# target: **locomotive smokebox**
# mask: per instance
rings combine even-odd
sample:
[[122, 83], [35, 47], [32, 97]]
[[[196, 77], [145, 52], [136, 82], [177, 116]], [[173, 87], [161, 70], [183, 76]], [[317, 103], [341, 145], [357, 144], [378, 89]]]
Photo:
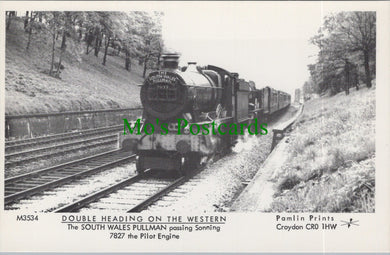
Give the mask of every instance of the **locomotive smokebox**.
[[148, 114], [150, 118], [158, 118], [162, 120], [171, 120], [176, 118], [180, 118], [186, 113], [190, 113], [193, 117], [193, 121], [196, 117], [192, 114], [202, 112], [215, 111], [216, 107], [221, 101], [222, 91], [221, 77], [215, 71], [203, 69], [194, 63], [190, 63], [184, 72], [178, 69], [179, 58], [179, 54], [165, 54], [163, 57], [163, 70], [152, 72], [145, 80], [141, 90], [141, 101], [145, 110]]
[[175, 117], [186, 110], [187, 104], [186, 100], [187, 96], [187, 91], [184, 85], [183, 87], [184, 82], [180, 76], [176, 72], [162, 71], [158, 71], [150, 74], [145, 81], [141, 89], [141, 101], [145, 111], [151, 116], [149, 117], [158, 118], [164, 120], [170, 119]]

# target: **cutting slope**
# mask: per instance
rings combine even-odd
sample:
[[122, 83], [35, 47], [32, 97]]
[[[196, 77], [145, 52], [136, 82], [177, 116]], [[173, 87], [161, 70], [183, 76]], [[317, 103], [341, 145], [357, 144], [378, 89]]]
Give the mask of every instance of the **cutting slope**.
[[[138, 85], [142, 83], [142, 67], [133, 63], [131, 72], [124, 70], [124, 56], [107, 56], [106, 66], [102, 66], [103, 51], [96, 57], [92, 53], [85, 54], [86, 46], [84, 42], [67, 40], [67, 48], [62, 61], [64, 68], [60, 75], [61, 79], [54, 78], [46, 74], [50, 68], [51, 52], [51, 37], [47, 32], [41, 31], [33, 33], [30, 49], [26, 51], [28, 35], [24, 30], [22, 20], [18, 18], [13, 20], [10, 29], [6, 35], [5, 104], [6, 114], [13, 114], [83, 110], [139, 106], [139, 89]], [[56, 62], [58, 57], [61, 43], [60, 35], [56, 43]]]

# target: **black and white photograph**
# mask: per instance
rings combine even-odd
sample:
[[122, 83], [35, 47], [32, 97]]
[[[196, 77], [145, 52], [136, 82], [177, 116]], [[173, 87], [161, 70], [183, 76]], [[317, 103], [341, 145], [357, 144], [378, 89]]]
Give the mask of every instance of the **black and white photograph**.
[[[378, 120], [387, 121], [389, 95], [377, 91], [387, 91], [388, 80], [378, 78], [386, 68], [380, 65], [379, 58], [388, 60], [388, 44], [378, 41], [381, 32], [389, 28], [388, 17], [380, 24], [380, 7], [389, 10], [389, 4], [383, 2], [372, 7], [366, 2], [359, 8], [358, 2], [341, 3], [329, 2], [193, 2], [185, 3], [163, 1], [155, 5], [150, 2], [120, 2], [117, 6], [104, 2], [96, 2], [96, 6], [74, 2], [54, 7], [53, 3], [2, 5], [4, 59], [2, 84], [4, 147], [2, 157], [3, 213], [18, 215], [16, 221], [36, 220], [48, 214], [58, 215], [57, 229], [69, 222], [67, 231], [86, 227], [89, 231], [107, 230], [105, 224], [87, 224], [95, 221], [81, 215], [108, 215], [101, 218], [122, 215], [129, 222], [145, 215], [156, 215], [150, 222], [158, 220], [160, 215], [197, 215], [195, 230], [219, 233], [229, 222], [229, 216], [238, 217], [267, 215], [275, 223], [272, 229], [283, 233], [353, 229], [368, 223], [353, 215], [374, 217], [381, 206], [378, 197], [378, 182], [388, 181], [383, 155], [378, 166], [377, 154], [388, 141], [381, 140], [381, 134], [390, 127], [388, 122], [378, 127]], [[132, 239], [134, 231], [151, 231], [146, 234], [140, 233], [140, 239], [179, 239], [174, 231], [153, 237], [155, 231], [166, 230], [166, 226], [154, 224], [134, 227], [133, 232], [113, 233], [109, 238]], [[175, 231], [192, 232], [192, 224], [188, 218]], [[386, 102], [378, 113], [378, 99]], [[169, 232], [172, 218], [167, 217]]]

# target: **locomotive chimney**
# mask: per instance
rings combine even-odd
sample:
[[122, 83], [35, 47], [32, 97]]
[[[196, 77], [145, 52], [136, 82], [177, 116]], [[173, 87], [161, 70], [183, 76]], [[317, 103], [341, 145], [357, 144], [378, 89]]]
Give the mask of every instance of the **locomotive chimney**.
[[194, 72], [198, 72], [197, 69], [198, 68], [196, 64], [198, 63], [196, 62], [187, 62], [188, 66], [187, 66], [185, 71]]
[[176, 53], [169, 53], [162, 55], [163, 68], [166, 69], [178, 69], [179, 59], [180, 55]]

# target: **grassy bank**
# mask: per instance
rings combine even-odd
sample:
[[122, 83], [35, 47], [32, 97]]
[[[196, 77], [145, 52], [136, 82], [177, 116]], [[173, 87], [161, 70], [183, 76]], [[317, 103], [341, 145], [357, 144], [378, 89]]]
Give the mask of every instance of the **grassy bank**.
[[[19, 19], [14, 19], [6, 36], [5, 100], [5, 114], [15, 114], [45, 112], [70, 111], [140, 106], [138, 84], [143, 83], [142, 72], [142, 67], [133, 62], [131, 72], [124, 70], [124, 56], [107, 56], [106, 66], [102, 65], [103, 52], [100, 52], [99, 57], [94, 57], [93, 52], [85, 54], [86, 46], [84, 42], [78, 42], [68, 39], [66, 51], [63, 58], [63, 64], [65, 68], [61, 73], [61, 79], [54, 78], [46, 74], [50, 68], [51, 52], [51, 36], [46, 32], [33, 33], [30, 49], [26, 51], [28, 35], [23, 28], [23, 21]], [[56, 62], [60, 52], [61, 36], [56, 42]]]
[[278, 191], [272, 205], [272, 211], [279, 212], [374, 212], [375, 177], [375, 89], [362, 88], [358, 91], [353, 90], [349, 96], [340, 93], [332, 97], [323, 97], [306, 102], [304, 111], [289, 139], [289, 160], [280, 173], [276, 174], [274, 180], [276, 182]]

